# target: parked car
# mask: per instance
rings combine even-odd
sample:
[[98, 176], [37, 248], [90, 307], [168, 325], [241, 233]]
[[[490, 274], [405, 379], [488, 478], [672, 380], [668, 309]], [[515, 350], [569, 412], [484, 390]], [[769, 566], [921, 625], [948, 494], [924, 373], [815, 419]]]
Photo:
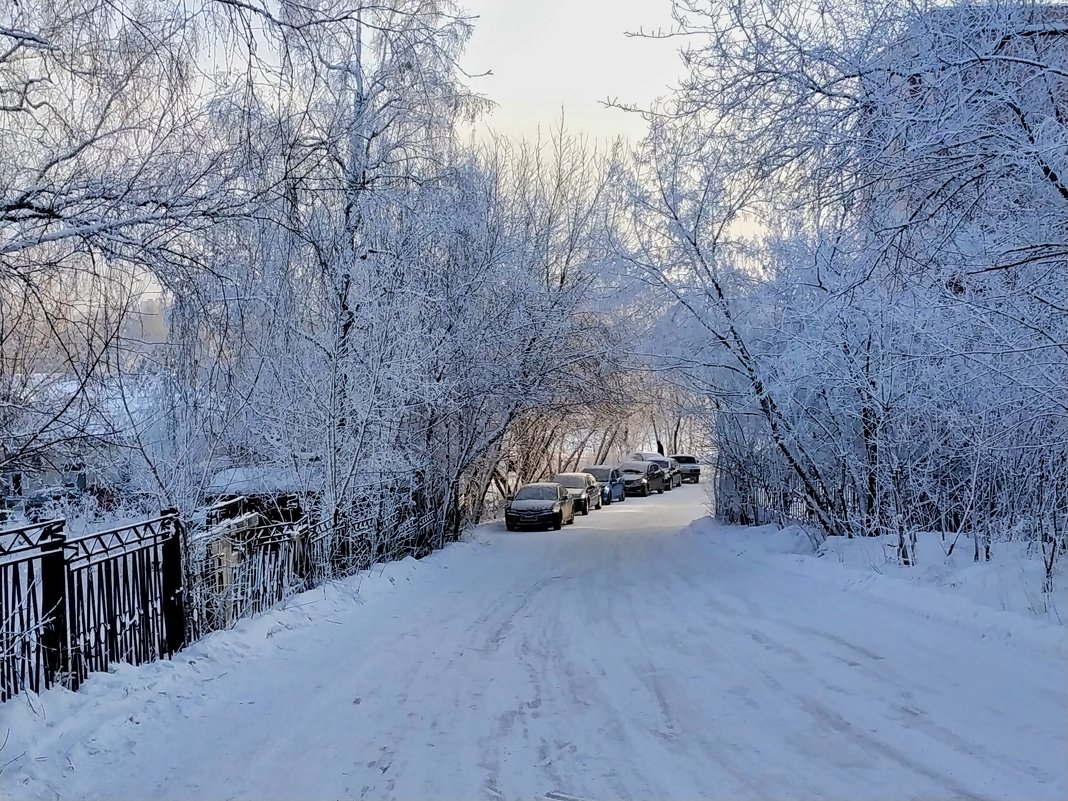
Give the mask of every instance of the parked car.
[[565, 487], [574, 501], [576, 511], [584, 515], [588, 514], [592, 509], [601, 509], [602, 503], [600, 485], [592, 475], [584, 472], [562, 473], [555, 476], [553, 480]]
[[678, 464], [675, 460], [665, 456], [649, 457], [645, 461], [651, 462], [660, 466], [666, 475], [665, 482], [665, 489], [669, 491], [677, 486], [681, 486], [682, 480], [680, 469]]
[[619, 469], [608, 465], [597, 465], [590, 467], [584, 468], [584, 472], [593, 476], [600, 483], [602, 503], [607, 506], [616, 501], [623, 502], [626, 496], [623, 477]]
[[685, 454], [674, 454], [669, 457], [674, 459], [678, 462], [680, 469], [681, 477], [683, 481], [692, 481], [692, 483], [699, 483], [701, 471], [701, 464], [696, 456]]
[[653, 459], [662, 458], [665, 456], [657, 452], [645, 452], [637, 451], [631, 454], [630, 459], [636, 461], [647, 461]]
[[566, 488], [559, 483], [540, 482], [524, 485], [507, 504], [505, 508], [506, 527], [510, 532], [522, 527], [551, 528], [559, 530], [564, 524], [574, 523], [575, 515], [574, 502]]
[[64, 485], [40, 488], [24, 497], [21, 504], [23, 513], [28, 520], [33, 523], [43, 522], [58, 516], [63, 516], [62, 507], [75, 503], [85, 498], [85, 494], [75, 487]]
[[654, 490], [661, 494], [665, 491], [666, 475], [659, 465], [650, 461], [633, 461], [623, 463], [620, 467], [620, 471], [624, 479], [625, 493], [647, 496]]
[[683, 482], [681, 469], [681, 465], [672, 457], [667, 457], [671, 466], [671, 470], [676, 487], [680, 487]]

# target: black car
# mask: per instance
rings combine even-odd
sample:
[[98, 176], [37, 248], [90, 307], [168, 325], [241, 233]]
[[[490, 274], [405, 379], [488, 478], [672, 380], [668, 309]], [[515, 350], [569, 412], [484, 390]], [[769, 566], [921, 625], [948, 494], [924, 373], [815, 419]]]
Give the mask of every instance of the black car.
[[555, 476], [553, 481], [565, 487], [575, 503], [575, 510], [579, 513], [586, 515], [593, 509], [600, 509], [602, 505], [602, 499], [600, 486], [595, 478], [590, 474], [584, 472], [580, 473], [562, 473]]
[[663, 494], [666, 484], [666, 474], [659, 464], [649, 461], [634, 461], [623, 463], [620, 468], [624, 481], [625, 492], [629, 495], [637, 495], [648, 496], [654, 490], [659, 493]]
[[574, 502], [566, 489], [558, 483], [543, 482], [528, 484], [521, 488], [505, 507], [506, 528], [511, 532], [523, 527], [560, 529], [564, 524], [574, 523], [575, 515]]
[[701, 466], [699, 460], [694, 456], [686, 454], [674, 454], [669, 457], [673, 459], [679, 464], [682, 481], [691, 481], [696, 484], [700, 482]]
[[656, 458], [647, 457], [645, 460], [659, 465], [665, 473], [665, 489], [669, 491], [677, 486], [681, 486], [682, 480], [680, 468], [678, 463], [673, 458], [665, 456], [655, 457]]

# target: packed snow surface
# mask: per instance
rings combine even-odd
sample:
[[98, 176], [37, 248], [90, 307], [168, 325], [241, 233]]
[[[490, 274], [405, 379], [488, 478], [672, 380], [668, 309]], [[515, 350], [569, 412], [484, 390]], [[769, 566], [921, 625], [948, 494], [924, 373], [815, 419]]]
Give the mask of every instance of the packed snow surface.
[[173, 660], [93, 676], [77, 694], [59, 689], [1, 706], [0, 797], [79, 799], [700, 799], [1063, 799], [1068, 796], [1068, 713], [1065, 629], [1047, 618], [985, 606], [965, 595], [807, 554], [803, 536], [690, 522], [704, 515], [703, 487], [687, 486], [661, 496], [614, 504], [559, 532], [506, 534], [499, 524], [476, 529], [472, 539], [418, 562], [409, 559], [298, 597], [286, 607], [194, 644]]

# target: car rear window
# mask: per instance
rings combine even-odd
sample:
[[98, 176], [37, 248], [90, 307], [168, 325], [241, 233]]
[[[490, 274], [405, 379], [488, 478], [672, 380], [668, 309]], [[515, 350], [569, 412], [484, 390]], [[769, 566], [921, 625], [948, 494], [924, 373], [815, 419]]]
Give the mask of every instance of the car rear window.
[[515, 496], [515, 500], [554, 500], [558, 499], [558, 491], [555, 487], [547, 486], [525, 486], [518, 491]]
[[680, 455], [675, 455], [670, 458], [674, 458], [677, 463], [684, 464], [696, 464], [697, 462], [696, 458], [692, 456]]
[[557, 475], [554, 480], [558, 483], [570, 488], [584, 488], [586, 485], [586, 480], [584, 475]]

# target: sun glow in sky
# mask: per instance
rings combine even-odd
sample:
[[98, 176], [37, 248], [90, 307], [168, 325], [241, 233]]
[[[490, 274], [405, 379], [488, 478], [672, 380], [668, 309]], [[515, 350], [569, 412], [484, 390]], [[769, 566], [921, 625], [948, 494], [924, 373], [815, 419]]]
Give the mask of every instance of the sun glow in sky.
[[635, 142], [644, 133], [645, 124], [641, 117], [602, 105], [607, 98], [643, 107], [667, 91], [683, 70], [677, 55], [680, 39], [655, 40], [625, 36], [627, 32], [665, 30], [671, 27], [670, 0], [460, 0], [466, 12], [479, 17], [462, 65], [470, 74], [492, 71], [492, 75], [471, 80], [472, 88], [499, 104], [483, 125], [511, 137], [530, 137], [558, 122], [563, 108], [568, 128], [603, 140], [624, 136]]

